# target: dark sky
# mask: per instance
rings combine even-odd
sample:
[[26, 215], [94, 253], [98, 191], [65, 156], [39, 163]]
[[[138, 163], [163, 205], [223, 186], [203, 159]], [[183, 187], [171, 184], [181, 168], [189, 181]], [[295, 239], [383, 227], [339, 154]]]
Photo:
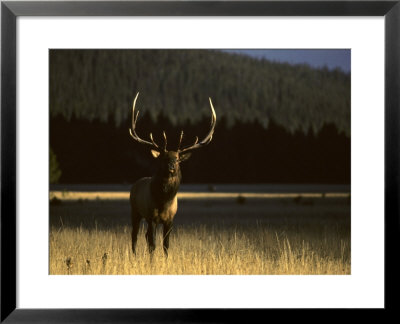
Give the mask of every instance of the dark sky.
[[345, 72], [350, 72], [351, 68], [351, 49], [283, 49], [263, 50], [265, 49], [249, 50], [244, 49], [242, 50], [227, 50], [225, 51], [240, 53], [254, 57], [267, 59], [272, 61], [285, 62], [292, 64], [301, 64], [305, 63], [313, 67], [321, 68], [325, 66], [331, 69], [339, 68]]

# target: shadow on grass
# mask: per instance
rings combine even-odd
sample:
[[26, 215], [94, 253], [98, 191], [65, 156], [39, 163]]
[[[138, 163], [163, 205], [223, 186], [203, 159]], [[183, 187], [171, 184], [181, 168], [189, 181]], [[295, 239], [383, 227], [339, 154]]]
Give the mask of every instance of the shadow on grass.
[[[210, 226], [224, 228], [234, 226], [273, 226], [280, 227], [289, 225], [293, 228], [304, 228], [308, 226], [339, 227], [350, 230], [350, 206], [346, 199], [335, 199], [315, 199], [312, 204], [298, 204], [291, 199], [246, 199], [246, 204], [238, 204], [235, 199], [225, 199], [183, 200], [179, 201], [178, 212], [174, 221], [174, 226]], [[118, 227], [131, 226], [129, 201], [107, 200], [84, 201], [64, 202], [50, 205], [50, 228], [68, 227], [73, 228], [80, 227], [90, 230], [94, 229], [111, 230]]]

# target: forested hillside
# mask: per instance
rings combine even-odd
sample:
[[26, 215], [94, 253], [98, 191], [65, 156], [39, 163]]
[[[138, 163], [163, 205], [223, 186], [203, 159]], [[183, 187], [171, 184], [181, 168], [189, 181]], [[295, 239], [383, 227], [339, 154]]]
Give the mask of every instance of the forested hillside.
[[73, 115], [79, 119], [107, 121], [110, 117], [120, 126], [130, 115], [130, 108], [136, 92], [140, 91], [139, 105], [142, 111], [149, 111], [155, 119], [161, 112], [174, 124], [188, 120], [198, 121], [208, 104], [208, 97], [212, 98], [220, 117], [225, 116], [230, 126], [236, 121], [258, 121], [266, 128], [271, 119], [291, 132], [298, 130], [306, 132], [311, 128], [314, 132], [318, 132], [324, 124], [334, 124], [340, 132], [350, 135], [350, 76], [340, 71], [334, 71], [313, 69], [305, 65], [292, 66], [288, 64], [274, 63], [264, 60], [260, 61], [241, 55], [235, 55], [216, 51], [192, 50], [53, 50], [50, 53], [50, 108], [51, 116], [63, 115], [69, 120]]
[[294, 66], [215, 51], [201, 50], [50, 50], [50, 144], [61, 170], [60, 183], [112, 183], [133, 182], [139, 177], [152, 174], [154, 165], [150, 153], [131, 139], [129, 135], [132, 102], [136, 92], [140, 91], [137, 107], [141, 112], [138, 123], [138, 132], [146, 139], [151, 131], [160, 140], [163, 128], [167, 133], [170, 150], [175, 147], [181, 128], [185, 131], [184, 143], [189, 143], [196, 135], [203, 137], [208, 129], [210, 116], [208, 98], [212, 98], [217, 114], [217, 125], [213, 140], [209, 146], [196, 152], [183, 167], [183, 182], [221, 183], [254, 183], [258, 182], [291, 183], [350, 183], [350, 75], [337, 70], [315, 69], [305, 65]]

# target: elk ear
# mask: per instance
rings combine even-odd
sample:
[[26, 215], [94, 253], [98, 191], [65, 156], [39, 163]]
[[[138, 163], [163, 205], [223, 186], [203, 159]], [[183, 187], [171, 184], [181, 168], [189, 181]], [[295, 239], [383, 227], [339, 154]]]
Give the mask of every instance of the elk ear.
[[160, 154], [161, 153], [155, 150], [151, 150], [152, 156], [155, 158], [157, 158]]
[[179, 162], [182, 162], [188, 159], [191, 155], [191, 154], [189, 151], [188, 153], [184, 153], [179, 156]]

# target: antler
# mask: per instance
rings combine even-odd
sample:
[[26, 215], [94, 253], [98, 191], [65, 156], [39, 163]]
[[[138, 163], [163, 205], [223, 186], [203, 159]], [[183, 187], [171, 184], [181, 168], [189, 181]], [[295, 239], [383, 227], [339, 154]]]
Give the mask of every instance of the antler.
[[197, 135], [193, 144], [181, 150], [179, 149], [182, 140], [183, 134], [183, 130], [181, 133], [178, 149], [178, 152], [181, 153], [193, 150], [204, 146], [210, 143], [212, 139], [213, 134], [216, 123], [216, 114], [212, 103], [211, 98], [209, 98], [210, 106], [212, 114], [211, 119], [211, 123], [210, 130], [206, 137], [201, 141], [199, 143]]
[[[142, 144], [148, 145], [154, 149], [158, 151], [161, 151], [160, 147], [154, 141], [152, 133], [150, 133], [150, 138], [151, 142], [141, 139], [137, 134], [135, 128], [136, 130], [136, 124], [139, 113], [139, 111], [138, 110], [135, 116], [135, 107], [139, 92], [138, 92], [135, 98], [133, 103], [132, 114], [132, 126], [129, 130], [129, 132], [132, 138], [136, 141]], [[167, 141], [166, 135], [164, 131], [163, 133], [164, 139], [164, 148], [163, 146], [164, 151], [166, 151]]]

